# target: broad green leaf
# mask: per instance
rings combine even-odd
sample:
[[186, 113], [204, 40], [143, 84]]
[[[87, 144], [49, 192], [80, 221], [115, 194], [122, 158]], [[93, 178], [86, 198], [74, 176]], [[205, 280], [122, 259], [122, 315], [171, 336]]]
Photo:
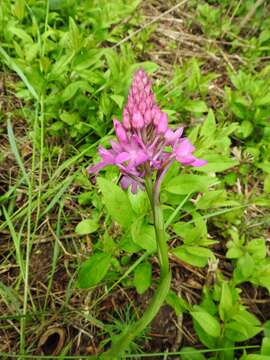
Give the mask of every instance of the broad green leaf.
[[69, 84], [65, 89], [62, 94], [62, 101], [65, 102], [69, 100], [80, 90], [84, 92], [86, 91], [90, 93], [92, 93], [93, 89], [89, 84], [87, 81], [82, 80], [78, 80]]
[[166, 185], [165, 189], [169, 192], [176, 194], [183, 195], [188, 194], [192, 192], [203, 192], [207, 190], [209, 186], [210, 186], [216, 182], [216, 178], [211, 178], [207, 176], [198, 175], [190, 174], [184, 174], [175, 177], [169, 181]]
[[12, 9], [13, 14], [21, 21], [24, 18], [25, 14], [25, 0], [16, 0]]
[[223, 321], [229, 319], [231, 315], [233, 303], [232, 302], [232, 296], [230, 288], [228, 282], [224, 281], [222, 282], [221, 291], [221, 296], [219, 306], [219, 311], [220, 317]]
[[110, 96], [112, 100], [114, 100], [116, 104], [117, 104], [120, 109], [123, 107], [124, 97], [120, 95], [112, 95]]
[[246, 355], [246, 357], [242, 360], [269, 360], [269, 355], [265, 355], [253, 354], [248, 354], [250, 355]]
[[247, 309], [242, 308], [237, 314], [233, 316], [232, 321], [225, 324], [225, 333], [226, 337], [236, 342], [241, 341], [245, 341], [253, 337], [263, 330], [258, 319], [251, 313]]
[[259, 98], [259, 96], [255, 101], [255, 105], [258, 106], [269, 106], [270, 104], [270, 93], [269, 93], [264, 96]]
[[209, 109], [208, 115], [203, 124], [200, 131], [200, 135], [206, 137], [211, 137], [215, 133], [216, 127], [216, 123], [214, 113], [212, 109]]
[[270, 320], [268, 320], [263, 324], [264, 330], [264, 336], [270, 338]]
[[149, 252], [155, 252], [157, 247], [156, 242], [156, 238], [154, 226], [146, 224], [143, 224], [141, 220], [137, 220], [137, 221], [133, 223], [131, 228], [132, 240], [143, 249], [147, 250]]
[[130, 226], [134, 219], [134, 213], [127, 195], [120, 187], [107, 180], [103, 178], [99, 177], [97, 180], [98, 185], [101, 190], [106, 208], [113, 219], [121, 225], [121, 226], [126, 227]]
[[120, 242], [120, 248], [125, 251], [129, 253], [135, 253], [140, 251], [141, 249], [141, 247], [134, 242], [130, 236], [131, 235], [127, 235], [123, 237]]
[[207, 334], [215, 338], [220, 336], [221, 329], [220, 325], [218, 321], [215, 317], [204, 311], [192, 311], [191, 314], [192, 318], [196, 321]]
[[208, 108], [205, 102], [200, 100], [190, 100], [184, 105], [184, 109], [191, 112], [198, 113], [203, 113], [208, 111]]
[[213, 254], [211, 250], [209, 249], [198, 246], [192, 245], [191, 246], [187, 245], [183, 245], [179, 247], [174, 249], [173, 250], [173, 254], [174, 254], [180, 259], [185, 262], [194, 266], [201, 267], [203, 267], [207, 265], [208, 261], [209, 258], [213, 258]]
[[188, 310], [190, 310], [190, 306], [184, 299], [179, 296], [172, 290], [170, 290], [166, 298], [166, 303], [169, 305], [174, 309], [177, 316], [184, 312]]
[[98, 231], [97, 230], [99, 226], [97, 222], [93, 220], [89, 219], [84, 219], [86, 220], [82, 220], [76, 227], [75, 232], [80, 235], [84, 235], [92, 233], [96, 231]]
[[204, 172], [211, 172], [215, 173], [216, 172], [222, 172], [237, 165], [238, 165], [238, 161], [228, 158], [227, 156], [215, 154], [212, 153], [205, 156], [203, 158], [209, 162], [204, 166], [196, 168], [197, 171]]
[[251, 276], [253, 275], [254, 270], [254, 266], [255, 266], [253, 258], [247, 253], [246, 253], [241, 257], [240, 257], [237, 263], [237, 265], [234, 271], [234, 278], [237, 284], [245, 281], [249, 281]]
[[225, 326], [225, 336], [229, 339], [235, 342], [245, 341], [250, 339], [257, 335], [257, 334], [261, 332], [262, 329], [260, 327], [251, 325], [236, 321], [231, 321], [233, 322], [226, 323]]
[[264, 182], [264, 192], [266, 193], [270, 193], [270, 175], [269, 173], [266, 177], [265, 175]]
[[264, 337], [262, 341], [261, 352], [262, 355], [268, 355], [270, 358], [270, 338], [268, 337]]
[[221, 207], [223, 202], [225, 204], [222, 206], [226, 206], [226, 201], [225, 203], [226, 197], [226, 191], [224, 190], [216, 190], [214, 191], [207, 191], [207, 192], [203, 194], [203, 196], [199, 198], [199, 199], [196, 203], [196, 208], [199, 209], [206, 209], [210, 208]]
[[147, 262], [146, 262], [139, 264], [136, 268], [134, 274], [134, 280], [133, 282], [136, 289], [139, 294], [143, 294], [151, 285], [152, 279], [152, 267], [151, 263]]
[[244, 139], [248, 137], [252, 132], [254, 128], [253, 129], [253, 124], [249, 121], [248, 120], [244, 120], [240, 125], [235, 133], [236, 133], [236, 135], [242, 139]]
[[93, 255], [81, 265], [78, 275], [78, 288], [89, 288], [94, 286], [98, 284], [105, 276], [110, 266], [111, 260], [111, 255], [106, 253], [98, 253]]
[[65, 112], [60, 115], [60, 119], [67, 124], [71, 126], [75, 124], [80, 122], [80, 115], [77, 113], [71, 113]]
[[207, 359], [205, 357], [198, 349], [190, 347], [185, 347], [181, 348], [181, 360], [203, 360]]
[[266, 241], [265, 239], [252, 239], [246, 246], [246, 248], [250, 255], [254, 258], [259, 259], [263, 259], [265, 258], [267, 254], [267, 250]]

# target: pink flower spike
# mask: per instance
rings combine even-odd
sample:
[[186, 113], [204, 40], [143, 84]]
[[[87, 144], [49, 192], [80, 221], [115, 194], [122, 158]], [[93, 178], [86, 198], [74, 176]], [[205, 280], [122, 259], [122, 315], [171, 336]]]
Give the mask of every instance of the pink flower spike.
[[114, 128], [115, 128], [116, 135], [120, 143], [127, 143], [128, 141], [127, 133], [126, 132], [124, 128], [120, 122], [115, 119], [114, 121], [113, 119], [114, 124]]
[[[110, 141], [111, 149], [107, 149], [103, 147], [99, 147], [100, 162], [87, 170], [91, 173], [99, 172], [104, 167], [108, 165], [114, 165], [118, 167], [120, 171], [124, 176], [121, 181], [121, 186], [124, 188], [131, 186], [131, 191], [136, 193], [138, 186], [143, 187], [144, 177], [147, 172], [153, 173], [157, 171], [165, 172], [175, 159], [183, 165], [190, 165], [196, 167], [204, 166], [207, 162], [194, 156], [195, 147], [191, 144], [187, 138], [181, 138], [183, 131], [182, 127], [174, 131], [168, 128], [168, 115], [159, 108], [155, 101], [154, 95], [151, 89], [151, 82], [144, 71], [141, 69], [135, 73], [132, 84], [129, 91], [128, 100], [123, 112], [123, 118], [122, 123], [115, 119], [114, 124], [117, 141]], [[157, 175], [160, 180], [159, 173]]]

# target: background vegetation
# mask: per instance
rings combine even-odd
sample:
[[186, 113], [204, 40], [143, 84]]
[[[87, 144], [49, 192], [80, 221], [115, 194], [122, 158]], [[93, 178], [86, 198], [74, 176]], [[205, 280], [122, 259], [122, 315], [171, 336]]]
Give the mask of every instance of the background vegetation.
[[164, 306], [150, 328], [131, 346], [126, 358], [168, 358], [168, 352], [185, 360], [221, 359], [270, 360], [270, 263], [269, 258], [270, 194], [270, 7], [268, 1], [258, 0], [183, 1], [97, 0], [2, 0], [0, 8], [0, 253], [0, 355], [2, 359], [25, 358], [80, 358], [102, 352], [120, 331], [128, 331], [128, 324], [140, 316], [155, 287], [157, 275], [154, 231], [145, 194], [141, 192], [135, 195], [121, 191], [117, 185], [118, 175], [115, 169], [106, 169], [97, 183], [87, 174], [86, 167], [97, 160], [97, 147], [113, 137], [112, 116], [120, 118], [132, 76], [136, 69], [143, 67], [152, 77], [158, 103], [169, 113], [171, 126], [186, 125], [186, 133], [198, 149], [197, 155], [210, 161], [204, 168], [181, 170], [177, 164], [167, 173], [162, 192], [173, 279], [171, 291]]

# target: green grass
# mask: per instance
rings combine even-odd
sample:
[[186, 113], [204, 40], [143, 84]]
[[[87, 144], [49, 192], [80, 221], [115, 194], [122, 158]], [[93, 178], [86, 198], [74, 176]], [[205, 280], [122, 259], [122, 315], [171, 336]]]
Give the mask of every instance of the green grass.
[[[198, 156], [208, 159], [209, 164], [196, 173], [173, 166], [165, 177], [161, 195], [170, 248], [170, 257], [173, 279], [170, 297], [167, 302], [170, 306], [171, 325], [182, 340], [175, 348], [173, 339], [166, 332], [167, 323], [161, 319], [159, 334], [154, 325], [134, 343], [126, 358], [181, 356], [181, 359], [205, 359], [204, 352], [211, 359], [266, 359], [269, 355], [269, 318], [270, 264], [267, 247], [270, 218], [270, 150], [270, 93], [270, 59], [269, 4], [265, 1], [189, 1], [164, 3], [151, 1], [48, 1], [3, 0], [0, 11], [0, 235], [0, 275], [0, 353], [2, 358], [22, 358], [54, 359], [85, 358], [103, 351], [113, 338], [143, 312], [143, 303], [150, 298], [158, 277], [155, 255], [151, 254], [152, 222], [145, 194], [122, 193], [115, 189], [119, 174], [112, 167], [102, 173], [109, 190], [104, 189], [87, 174], [86, 167], [97, 161], [97, 148], [113, 138], [112, 119], [121, 116], [131, 78], [136, 69], [143, 67], [152, 78], [157, 101], [169, 114], [171, 126], [185, 125], [188, 136], [196, 145]], [[39, 344], [41, 336], [53, 326], [59, 326], [65, 332], [65, 343], [59, 355], [42, 354]], [[79, 289], [77, 278], [85, 261], [91, 264], [94, 254], [106, 254], [104, 265], [98, 265], [87, 289]], [[139, 296], [133, 276], [140, 264], [152, 264], [151, 287]], [[75, 228], [86, 218], [94, 226], [81, 234]], [[220, 331], [217, 337], [205, 322], [198, 322], [198, 312]], [[179, 314], [183, 314], [184, 322], [175, 324]], [[128, 315], [126, 319], [119, 317], [119, 313]], [[109, 202], [113, 196], [118, 200], [113, 203]], [[157, 343], [158, 336], [165, 341]]]

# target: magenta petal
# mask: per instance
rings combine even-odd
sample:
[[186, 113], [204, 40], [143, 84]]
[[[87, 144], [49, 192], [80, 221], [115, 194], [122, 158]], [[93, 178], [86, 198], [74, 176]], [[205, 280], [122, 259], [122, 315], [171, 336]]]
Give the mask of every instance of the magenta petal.
[[115, 159], [115, 163], [118, 164], [120, 164], [124, 162], [129, 160], [130, 158], [130, 154], [126, 152], [121, 152], [123, 153], [118, 154]]
[[119, 153], [123, 151], [123, 150], [122, 146], [118, 143], [114, 141], [110, 141], [110, 143], [114, 152], [117, 153]]
[[196, 158], [192, 155], [191, 154], [187, 156], [176, 156], [176, 160], [183, 164], [184, 165], [189, 165], [196, 161]]
[[168, 129], [165, 134], [166, 144], [167, 145], [169, 145], [174, 146], [175, 144], [180, 138], [183, 132], [184, 128], [182, 126], [175, 131], [170, 130], [172, 129]]
[[96, 164], [97, 165], [92, 166], [87, 169], [88, 173], [92, 174], [97, 173], [103, 168], [107, 166], [108, 164], [106, 162], [102, 161]]
[[108, 150], [103, 147], [100, 147], [99, 149], [99, 153], [102, 158], [103, 161], [109, 164], [114, 164], [115, 156], [112, 150]]
[[200, 159], [195, 158], [197, 159], [190, 164], [190, 165], [196, 167], [200, 167], [205, 165], [209, 162], [208, 161]]
[[195, 149], [195, 147], [191, 144], [187, 138], [183, 138], [185, 139], [180, 140], [180, 142], [174, 146], [174, 152], [176, 155], [176, 157], [184, 157], [190, 155]]
[[137, 193], [139, 184], [137, 181], [128, 176], [125, 175], [121, 178], [120, 183], [121, 187], [125, 190], [128, 189], [129, 186], [131, 186], [131, 190], [133, 194]]

